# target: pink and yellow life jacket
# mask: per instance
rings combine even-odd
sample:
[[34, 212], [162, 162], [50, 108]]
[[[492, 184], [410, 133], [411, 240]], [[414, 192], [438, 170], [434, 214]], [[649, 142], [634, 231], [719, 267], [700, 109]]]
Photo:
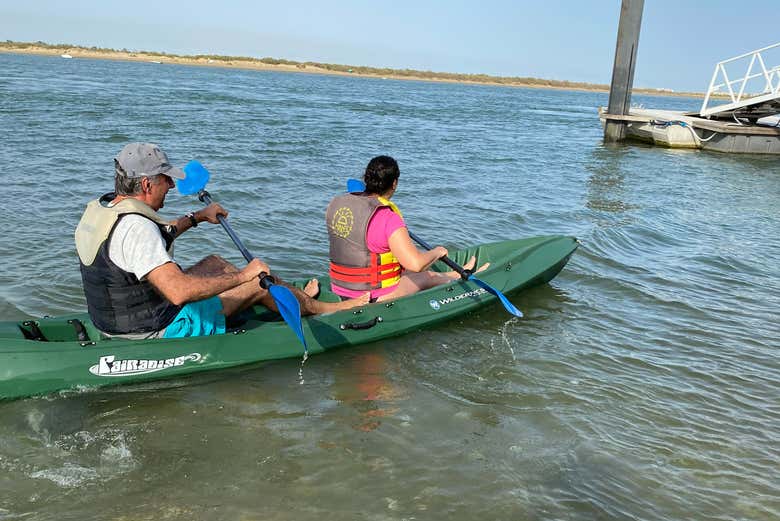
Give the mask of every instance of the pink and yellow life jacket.
[[330, 246], [330, 275], [334, 284], [347, 289], [358, 291], [366, 291], [394, 286], [401, 280], [402, 268], [398, 260], [391, 252], [383, 253], [376, 253], [369, 251], [366, 240], [366, 233], [370, 219], [379, 208], [388, 207], [401, 216], [400, 212], [395, 204], [384, 198], [352, 193], [336, 196], [327, 207], [326, 217]]

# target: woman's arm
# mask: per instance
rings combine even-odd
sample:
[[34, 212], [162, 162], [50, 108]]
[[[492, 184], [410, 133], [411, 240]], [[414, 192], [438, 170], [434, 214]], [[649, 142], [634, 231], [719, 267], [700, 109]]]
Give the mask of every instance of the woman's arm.
[[406, 269], [413, 272], [421, 272], [427, 270], [436, 260], [447, 255], [448, 253], [447, 249], [441, 246], [437, 246], [431, 250], [423, 252], [419, 251], [413, 243], [406, 227], [400, 227], [393, 232], [388, 239], [388, 243], [391, 251], [399, 261], [402, 266]]

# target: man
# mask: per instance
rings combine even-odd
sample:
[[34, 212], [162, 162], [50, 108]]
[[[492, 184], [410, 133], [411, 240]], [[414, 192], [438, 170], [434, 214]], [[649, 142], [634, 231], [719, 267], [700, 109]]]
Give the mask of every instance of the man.
[[[275, 310], [275, 304], [268, 292], [260, 287], [257, 278], [261, 272], [271, 273], [268, 265], [255, 258], [244, 269], [239, 269], [218, 256], [208, 256], [185, 271], [173, 261], [173, 239], [202, 222], [218, 223], [218, 216], [228, 216], [227, 212], [217, 203], [172, 221], [165, 220], [156, 212], [163, 207], [167, 192], [174, 186], [173, 179], [184, 179], [185, 173], [171, 165], [166, 154], [154, 143], [130, 143], [115, 157], [115, 191], [89, 203], [77, 227], [75, 235], [88, 311], [95, 326], [107, 335], [134, 338], [172, 338], [225, 333], [225, 318], [258, 303]], [[303, 291], [290, 287], [301, 304], [302, 314], [315, 314], [345, 309], [367, 302], [367, 297], [339, 303], [323, 303], [311, 298], [320, 289], [314, 279]]]

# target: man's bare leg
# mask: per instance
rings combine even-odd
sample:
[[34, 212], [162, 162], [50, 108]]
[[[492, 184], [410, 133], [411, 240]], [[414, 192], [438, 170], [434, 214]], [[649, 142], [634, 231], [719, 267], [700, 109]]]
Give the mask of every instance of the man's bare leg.
[[[229, 316], [244, 310], [255, 304], [261, 304], [274, 311], [278, 311], [275, 303], [268, 291], [260, 287], [258, 280], [253, 280], [226, 291], [219, 295], [223, 305], [223, 315]], [[299, 302], [302, 316], [329, 313], [367, 304], [369, 300], [369, 293], [357, 298], [335, 303], [321, 302], [314, 298], [320, 291], [319, 282], [316, 278], [308, 281], [303, 290], [289, 286], [277, 278], [277, 282], [289, 288]], [[224, 273], [234, 273], [240, 271], [238, 268], [219, 256], [209, 255], [185, 271], [188, 273], [200, 276], [211, 276]]]
[[302, 315], [313, 315], [333, 312], [348, 309], [359, 306], [369, 304], [370, 293], [368, 292], [356, 298], [338, 302], [323, 302], [315, 299], [310, 296], [303, 290], [283, 284], [293, 292], [300, 304]]
[[[219, 295], [223, 305], [223, 314], [230, 316], [255, 304], [261, 304], [274, 311], [278, 311], [273, 298], [268, 291], [260, 287], [257, 280], [253, 280], [224, 292]], [[277, 279], [277, 283], [281, 283], [290, 290], [299, 302], [302, 316], [329, 313], [367, 304], [369, 300], [369, 292], [357, 298], [335, 303], [321, 302], [308, 295], [305, 290], [301, 290], [295, 287], [291, 287]], [[311, 291], [311, 286], [307, 284], [307, 288]]]
[[186, 273], [198, 276], [205, 277], [223, 274], [224, 273], [235, 273], [241, 270], [223, 258], [216, 255], [209, 255], [191, 267], [184, 270]]
[[303, 290], [309, 297], [313, 298], [317, 298], [320, 292], [320, 285], [318, 279], [312, 277], [306, 284]]

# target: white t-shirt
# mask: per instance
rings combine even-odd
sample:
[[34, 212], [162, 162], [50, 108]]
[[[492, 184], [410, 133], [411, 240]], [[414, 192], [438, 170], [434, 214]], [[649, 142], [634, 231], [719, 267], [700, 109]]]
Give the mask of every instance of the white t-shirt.
[[109, 257], [111, 261], [124, 271], [133, 273], [139, 280], [143, 280], [152, 270], [168, 262], [173, 262], [173, 245], [169, 253], [165, 248], [165, 242], [156, 223], [139, 215], [131, 214], [121, 218], [113, 231], [109, 246]]

